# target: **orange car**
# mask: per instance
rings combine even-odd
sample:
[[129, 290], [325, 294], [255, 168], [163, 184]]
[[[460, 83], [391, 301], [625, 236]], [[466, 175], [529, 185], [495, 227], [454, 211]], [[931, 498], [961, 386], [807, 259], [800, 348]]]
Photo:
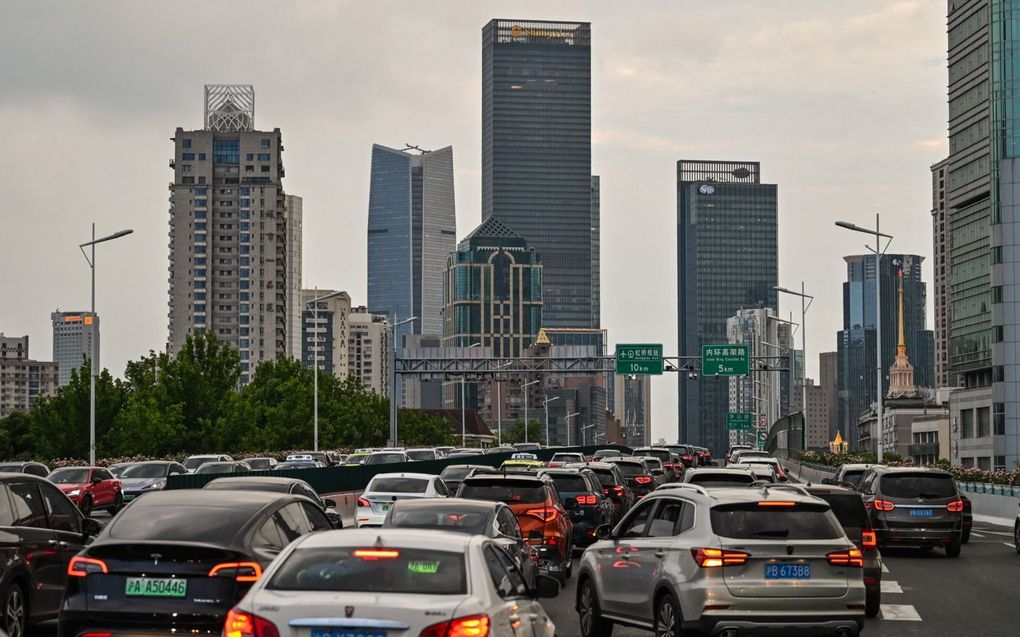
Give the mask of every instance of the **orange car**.
[[462, 481], [456, 497], [482, 500], [506, 502], [514, 513], [525, 537], [538, 553], [540, 571], [557, 578], [562, 585], [572, 572], [572, 539], [573, 526], [564, 504], [560, 501], [554, 486], [549, 478], [524, 475], [496, 475], [469, 476]]

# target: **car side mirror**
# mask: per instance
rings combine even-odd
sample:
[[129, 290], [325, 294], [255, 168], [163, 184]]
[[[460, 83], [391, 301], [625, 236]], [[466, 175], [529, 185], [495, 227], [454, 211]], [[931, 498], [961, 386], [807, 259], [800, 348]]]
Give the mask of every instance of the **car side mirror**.
[[541, 574], [536, 576], [535, 582], [535, 586], [532, 590], [533, 597], [538, 598], [553, 598], [557, 597], [560, 591], [560, 584], [556, 579], [550, 576]]
[[608, 524], [603, 524], [596, 527], [595, 532], [596, 536], [600, 539], [612, 539], [612, 525]]
[[325, 508], [336, 508], [336, 501], [331, 498], [321, 498], [322, 503]]
[[98, 484], [104, 481], [103, 477], [97, 476], [93, 476], [91, 480], [93, 484]]
[[99, 534], [102, 528], [98, 521], [90, 517], [84, 519], [82, 523], [82, 531], [85, 538], [93, 537]]
[[833, 482], [832, 478], [830, 478], [826, 477], [821, 480], [821, 484], [829, 485], [833, 484]]

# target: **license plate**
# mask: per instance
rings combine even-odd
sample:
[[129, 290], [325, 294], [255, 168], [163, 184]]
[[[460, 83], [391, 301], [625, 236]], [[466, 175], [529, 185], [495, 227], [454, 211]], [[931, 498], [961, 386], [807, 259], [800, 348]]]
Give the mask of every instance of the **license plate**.
[[331, 628], [313, 628], [311, 632], [311, 637], [386, 637], [385, 631], [380, 631], [353, 629]]
[[125, 596], [184, 598], [187, 593], [187, 580], [172, 578], [127, 578], [125, 586]]
[[778, 564], [767, 564], [764, 568], [764, 573], [765, 579], [811, 579], [811, 568], [810, 564], [790, 564], [780, 563]]
[[910, 509], [908, 514], [912, 517], [924, 517], [929, 518], [934, 516], [934, 509]]

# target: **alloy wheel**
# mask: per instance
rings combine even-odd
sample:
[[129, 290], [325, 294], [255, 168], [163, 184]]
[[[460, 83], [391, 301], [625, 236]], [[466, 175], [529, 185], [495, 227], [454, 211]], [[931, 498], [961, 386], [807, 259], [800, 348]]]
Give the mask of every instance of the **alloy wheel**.
[[593, 600], [594, 594], [590, 583], [586, 581], [582, 588], [579, 605], [579, 621], [582, 635], [586, 636], [591, 635], [593, 606]]
[[3, 621], [5, 629], [9, 637], [24, 637], [27, 617], [22, 589], [18, 585], [13, 585], [9, 591], [4, 609], [4, 614]]
[[673, 601], [671, 597], [667, 595], [662, 600], [659, 605], [656, 619], [655, 632], [656, 637], [678, 637], [677, 622]]

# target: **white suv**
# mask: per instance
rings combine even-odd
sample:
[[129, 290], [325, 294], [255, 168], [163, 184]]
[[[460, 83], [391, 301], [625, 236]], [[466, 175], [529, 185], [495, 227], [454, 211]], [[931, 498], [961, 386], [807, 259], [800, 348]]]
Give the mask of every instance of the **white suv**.
[[778, 488], [722, 488], [709, 491], [698, 485], [686, 484], [648, 494], [612, 531], [600, 526], [600, 540], [585, 550], [579, 566], [576, 605], [583, 637], [607, 637], [616, 623], [652, 630], [660, 637], [676, 637], [688, 631], [716, 635], [774, 634], [783, 635], [857, 635], [864, 625], [865, 599], [862, 552], [848, 539], [828, 504], [818, 498]]

